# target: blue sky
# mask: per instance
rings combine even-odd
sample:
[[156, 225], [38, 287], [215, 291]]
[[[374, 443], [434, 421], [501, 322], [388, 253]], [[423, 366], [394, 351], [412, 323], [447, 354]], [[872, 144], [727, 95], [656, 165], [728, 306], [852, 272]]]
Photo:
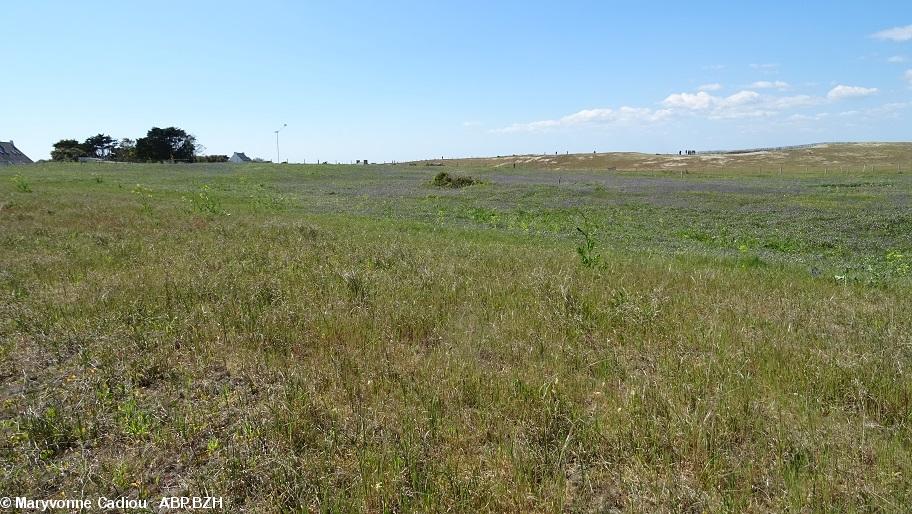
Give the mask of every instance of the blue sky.
[[274, 160], [274, 129], [288, 123], [281, 135], [282, 158], [294, 161], [406, 160], [415, 158], [523, 153], [613, 151], [675, 152], [680, 149], [737, 148], [840, 140], [910, 141], [912, 106], [912, 7], [907, 0], [887, 2], [628, 2], [294, 2], [260, 1], [56, 2], [5, 2], [0, 11], [0, 45], [4, 50], [0, 84], [0, 140], [12, 139], [32, 158], [47, 158], [52, 142], [69, 137], [82, 139], [99, 132], [135, 138], [153, 126], [179, 126], [195, 134], [210, 154], [238, 151]]

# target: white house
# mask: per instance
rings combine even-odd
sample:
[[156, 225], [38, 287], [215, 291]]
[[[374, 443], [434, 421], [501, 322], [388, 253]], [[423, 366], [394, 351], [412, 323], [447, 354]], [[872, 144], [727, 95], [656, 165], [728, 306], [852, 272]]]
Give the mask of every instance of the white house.
[[234, 152], [232, 156], [228, 160], [229, 163], [248, 163], [253, 161], [242, 152]]

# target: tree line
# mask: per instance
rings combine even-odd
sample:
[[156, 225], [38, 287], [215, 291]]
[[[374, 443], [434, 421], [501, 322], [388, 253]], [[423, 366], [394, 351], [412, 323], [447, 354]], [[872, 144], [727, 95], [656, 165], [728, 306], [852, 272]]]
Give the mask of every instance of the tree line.
[[224, 155], [200, 155], [205, 148], [197, 142], [196, 137], [177, 127], [158, 128], [154, 127], [147, 132], [146, 136], [136, 139], [125, 138], [118, 140], [108, 135], [100, 133], [88, 138], [83, 142], [73, 139], [63, 139], [54, 144], [50, 157], [56, 161], [76, 161], [83, 157], [122, 162], [159, 162], [170, 161], [193, 162], [225, 162], [229, 158]]

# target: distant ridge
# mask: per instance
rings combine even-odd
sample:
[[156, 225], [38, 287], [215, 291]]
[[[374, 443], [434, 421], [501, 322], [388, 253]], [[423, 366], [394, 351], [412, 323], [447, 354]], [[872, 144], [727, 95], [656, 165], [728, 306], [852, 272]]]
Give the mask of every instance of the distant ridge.
[[841, 142], [822, 142], [818, 143], [771, 147], [765, 147], [746, 149], [722, 150], [697, 151], [697, 155], [704, 154], [738, 154], [775, 151], [786, 151], [822, 147], [832, 145], [865, 144], [863, 143]]
[[438, 159], [400, 163], [415, 166], [439, 166], [569, 170], [573, 169], [632, 171], [742, 170], [749, 171], [777, 169], [816, 170], [824, 171], [840, 169], [912, 171], [912, 142], [822, 142], [810, 144], [742, 149], [699, 151], [690, 155], [631, 152], [585, 153], [557, 153]]

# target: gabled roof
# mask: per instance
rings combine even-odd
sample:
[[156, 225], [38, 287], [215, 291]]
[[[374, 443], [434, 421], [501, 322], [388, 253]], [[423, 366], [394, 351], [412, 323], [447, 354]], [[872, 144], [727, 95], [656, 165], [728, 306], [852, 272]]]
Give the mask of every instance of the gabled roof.
[[33, 162], [32, 160], [15, 147], [12, 141], [8, 142], [0, 141], [0, 164], [29, 164]]
[[244, 152], [235, 152], [229, 160], [234, 161], [250, 162], [252, 160], [247, 156], [246, 156]]

